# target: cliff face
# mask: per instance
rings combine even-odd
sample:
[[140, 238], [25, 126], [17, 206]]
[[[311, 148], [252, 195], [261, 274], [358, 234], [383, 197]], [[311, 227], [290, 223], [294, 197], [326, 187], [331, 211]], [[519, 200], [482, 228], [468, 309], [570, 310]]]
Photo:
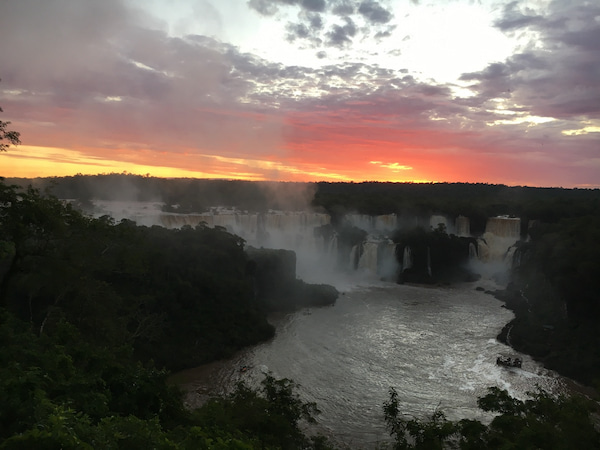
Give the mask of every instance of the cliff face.
[[472, 249], [476, 243], [475, 238], [459, 237], [439, 231], [428, 232], [423, 229], [418, 229], [405, 232], [401, 231], [395, 234], [393, 238], [396, 243], [396, 257], [400, 267], [397, 282], [430, 283], [447, 283], [469, 281], [473, 281], [479, 277], [470, 270], [469, 264], [472, 257]]
[[293, 310], [303, 307], [332, 305], [340, 294], [333, 286], [309, 284], [296, 278], [296, 255], [294, 251], [288, 250], [281, 250], [247, 247], [246, 252], [248, 259], [247, 274], [254, 278], [255, 288], [255, 295], [259, 300], [263, 301], [270, 311], [286, 311]]

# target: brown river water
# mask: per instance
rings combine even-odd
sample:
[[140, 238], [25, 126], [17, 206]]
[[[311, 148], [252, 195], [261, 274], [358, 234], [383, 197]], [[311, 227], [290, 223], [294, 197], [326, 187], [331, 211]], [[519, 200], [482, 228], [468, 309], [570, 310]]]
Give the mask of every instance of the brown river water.
[[526, 355], [520, 355], [524, 362], [521, 369], [496, 366], [496, 357], [501, 354], [519, 355], [496, 339], [499, 330], [514, 317], [496, 298], [474, 288], [478, 286], [489, 288], [483, 281], [451, 287], [427, 287], [376, 282], [345, 287], [334, 306], [308, 309], [272, 318], [277, 330], [272, 340], [242, 351], [232, 358], [176, 374], [172, 379], [187, 391], [186, 401], [189, 406], [197, 406], [211, 396], [226, 393], [240, 380], [257, 387], [267, 371], [277, 378], [290, 378], [300, 385], [299, 394], [303, 400], [316, 402], [321, 412], [316, 430], [342, 444], [355, 448], [372, 448], [390, 439], [385, 427], [382, 408], [392, 386], [398, 393], [406, 417], [424, 418], [440, 408], [451, 421], [466, 418], [489, 421], [491, 417], [477, 408], [476, 399], [485, 394], [488, 386], [496, 386], [508, 390], [511, 395], [522, 398], [539, 386], [549, 391], [563, 390], [563, 382]]

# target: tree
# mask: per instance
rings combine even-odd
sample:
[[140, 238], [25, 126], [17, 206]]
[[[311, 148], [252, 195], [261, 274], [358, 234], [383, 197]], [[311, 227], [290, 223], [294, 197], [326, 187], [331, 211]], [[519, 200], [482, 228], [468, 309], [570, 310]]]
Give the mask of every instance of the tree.
[[258, 442], [257, 448], [279, 448], [288, 449], [329, 448], [329, 444], [324, 437], [319, 436], [309, 439], [302, 431], [301, 422], [310, 424], [317, 422], [315, 416], [320, 412], [314, 402], [303, 402], [296, 390], [300, 387], [290, 379], [277, 379], [268, 373], [262, 381], [260, 389], [254, 390], [242, 381], [238, 383], [235, 390], [226, 397], [213, 398], [195, 413], [200, 423], [214, 434], [218, 432], [239, 433]]
[[[20, 144], [20, 133], [12, 130], [8, 130], [7, 127], [12, 122], [4, 121], [0, 121], [0, 152], [5, 151], [12, 145], [16, 145]], [[3, 112], [2, 108], [0, 106], [0, 112]], [[2, 142], [4, 141], [8, 141], [8, 143]]]
[[391, 398], [383, 404], [384, 418], [390, 434], [395, 440], [393, 448], [397, 450], [415, 449], [432, 450], [447, 448], [456, 438], [458, 434], [459, 428], [456, 424], [446, 419], [445, 415], [441, 410], [436, 410], [431, 416], [424, 420], [410, 419], [404, 418], [400, 408], [400, 402], [398, 394], [394, 388], [390, 388], [389, 394]]
[[395, 389], [390, 388], [390, 399], [384, 403], [383, 409], [385, 421], [390, 434], [394, 439], [393, 446], [394, 450], [425, 449], [451, 449], [458, 448], [462, 450], [481, 449], [558, 449], [563, 450], [584, 448], [589, 449], [600, 449], [600, 434], [596, 428], [598, 406], [595, 402], [579, 395], [567, 396], [562, 395], [554, 396], [538, 388], [538, 391], [527, 393], [531, 397], [524, 401], [511, 397], [506, 390], [491, 386], [486, 395], [478, 399], [478, 405], [482, 410], [497, 414], [488, 426], [476, 420], [463, 419], [458, 422], [448, 421], [442, 412], [437, 410], [429, 417], [422, 419], [409, 419], [401, 412], [399, 395]]

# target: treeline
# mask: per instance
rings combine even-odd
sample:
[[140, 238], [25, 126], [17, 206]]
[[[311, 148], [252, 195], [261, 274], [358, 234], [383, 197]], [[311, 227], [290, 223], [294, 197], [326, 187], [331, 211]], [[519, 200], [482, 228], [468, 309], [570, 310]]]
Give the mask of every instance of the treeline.
[[87, 340], [107, 347], [129, 342], [141, 360], [154, 359], [158, 365], [173, 369], [189, 367], [229, 355], [243, 346], [263, 340], [273, 335], [273, 329], [266, 321], [264, 309], [254, 295], [252, 279], [246, 275], [247, 260], [241, 239], [222, 230], [204, 227], [169, 230], [159, 227], [139, 227], [129, 220], [114, 224], [110, 218], [94, 219], [85, 216], [54, 198], [40, 196], [33, 188], [23, 192], [0, 184], [0, 203], [3, 207], [0, 233], [3, 252], [0, 291], [2, 305], [19, 318], [26, 319], [38, 334], [51, 333], [63, 321], [74, 324]]
[[82, 175], [28, 179], [10, 178], [7, 182], [25, 187], [29, 185], [58, 198], [76, 200], [85, 207], [90, 207], [92, 200], [151, 201], [165, 203], [165, 211], [182, 213], [203, 212], [211, 207], [220, 206], [231, 207], [256, 212], [265, 212], [269, 209], [295, 211], [304, 210], [309, 206], [316, 188], [313, 183], [275, 182], [258, 182], [238, 180], [214, 180], [183, 178], [170, 179], [136, 175], [111, 173], [98, 175]]
[[390, 183], [374, 182], [352, 183], [337, 183], [319, 182], [312, 205], [325, 208], [334, 218], [341, 217], [348, 212], [355, 212], [372, 215], [395, 214], [428, 218], [431, 214], [442, 214], [455, 218], [461, 215], [470, 218], [472, 234], [478, 235], [484, 232], [487, 218], [501, 215], [508, 215], [522, 218], [523, 234], [526, 234], [529, 222], [535, 220], [553, 223], [564, 217], [577, 217], [588, 214], [600, 214], [600, 189], [578, 189], [519, 187], [478, 183]]
[[205, 211], [208, 207], [221, 206], [236, 207], [243, 210], [262, 212], [269, 210], [303, 210], [309, 207], [323, 209], [332, 215], [334, 223], [346, 213], [355, 213], [373, 215], [393, 214], [428, 217], [433, 214], [444, 214], [454, 218], [460, 215], [469, 217], [473, 234], [482, 234], [488, 217], [500, 215], [513, 215], [522, 219], [523, 234], [526, 234], [529, 222], [535, 220], [554, 223], [562, 218], [600, 214], [600, 189], [582, 189], [544, 188], [498, 185], [479, 183], [394, 183], [388, 182], [334, 183], [253, 182], [236, 180], [168, 179], [126, 174], [104, 174], [92, 176], [82, 175], [33, 179], [11, 179], [7, 181], [24, 186], [31, 184], [62, 199], [77, 199], [84, 205], [89, 205], [92, 199], [144, 201], [160, 201], [165, 203], [165, 209], [184, 213]]

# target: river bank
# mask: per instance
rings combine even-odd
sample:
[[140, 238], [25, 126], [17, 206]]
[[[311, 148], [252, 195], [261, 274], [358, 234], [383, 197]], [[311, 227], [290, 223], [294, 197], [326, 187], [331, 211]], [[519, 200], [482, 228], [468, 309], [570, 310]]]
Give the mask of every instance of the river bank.
[[266, 371], [278, 378], [289, 378], [300, 384], [299, 393], [305, 401], [315, 401], [323, 413], [318, 417], [320, 430], [326, 435], [335, 435], [340, 441], [373, 448], [376, 443], [389, 438], [384, 422], [382, 407], [392, 387], [402, 394], [402, 407], [406, 414], [423, 418], [440, 408], [452, 421], [466, 418], [489, 421], [491, 417], [478, 408], [477, 401], [491, 385], [506, 389], [513, 395], [522, 399], [539, 384], [552, 393], [562, 389], [560, 380], [525, 354], [523, 369], [507, 370], [496, 365], [496, 355], [511, 349], [496, 340], [497, 335], [505, 324], [514, 316], [495, 299], [476, 288], [480, 283], [466, 283], [459, 286], [441, 287], [426, 287], [379, 283], [347, 290], [333, 306], [300, 311], [284, 316], [276, 326], [275, 338], [237, 353], [233, 358], [175, 374], [171, 379], [186, 390], [186, 405], [191, 407], [199, 405], [212, 395], [220, 395], [242, 380], [252, 386], [258, 386]]
[[[573, 361], [579, 356], [584, 355], [583, 347], [578, 345], [578, 341], [585, 339], [585, 333], [575, 333], [575, 329], [568, 324], [566, 320], [554, 317], [551, 325], [541, 317], [536, 316], [536, 307], [537, 301], [526, 294], [514, 284], [509, 284], [505, 289], [488, 292], [502, 302], [504, 307], [514, 313], [515, 317], [503, 327], [497, 339], [517, 351], [528, 355], [541, 364], [547, 369], [555, 371], [563, 377], [568, 394], [580, 394], [590, 398], [596, 399], [600, 398], [600, 394], [594, 385], [595, 381], [592, 374], [596, 373], [597, 367], [584, 356], [580, 360]], [[592, 359], [597, 347], [591, 348], [586, 341], [587, 354]], [[595, 336], [591, 331], [588, 336]]]

